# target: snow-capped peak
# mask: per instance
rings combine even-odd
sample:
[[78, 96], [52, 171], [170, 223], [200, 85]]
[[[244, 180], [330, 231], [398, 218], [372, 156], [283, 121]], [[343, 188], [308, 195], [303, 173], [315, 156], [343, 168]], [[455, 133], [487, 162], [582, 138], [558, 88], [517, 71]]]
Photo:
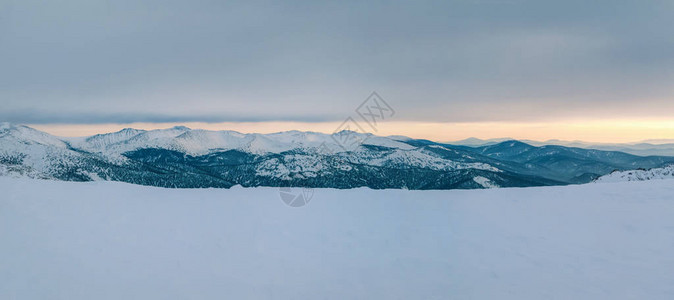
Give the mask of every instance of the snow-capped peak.
[[330, 134], [313, 132], [289, 131], [266, 134], [252, 133], [242, 133], [228, 130], [216, 131], [189, 128], [184, 126], [177, 126], [165, 129], [147, 130], [125, 128], [120, 131], [84, 137], [58, 138], [26, 126], [0, 123], [0, 137], [7, 138], [12, 137], [18, 142], [51, 145], [63, 148], [70, 147], [87, 152], [96, 153], [111, 158], [123, 159], [122, 154], [131, 151], [147, 148], [155, 148], [179, 151], [192, 155], [202, 155], [217, 151], [236, 150], [257, 154], [270, 153], [280, 153], [296, 149], [302, 149], [316, 152], [327, 150], [331, 153], [352, 151], [356, 148], [344, 149], [342, 142], [346, 140], [356, 141], [355, 146], [362, 144], [379, 146], [404, 150], [410, 150], [415, 148], [402, 142], [385, 137], [376, 136], [370, 133], [360, 133], [346, 130]]
[[6, 122], [0, 124], [0, 140], [3, 143], [8, 145], [13, 142], [16, 143], [16, 142], [28, 145], [34, 144], [52, 146], [63, 148], [68, 145], [58, 138], [41, 131], [36, 130], [28, 126], [11, 124]]

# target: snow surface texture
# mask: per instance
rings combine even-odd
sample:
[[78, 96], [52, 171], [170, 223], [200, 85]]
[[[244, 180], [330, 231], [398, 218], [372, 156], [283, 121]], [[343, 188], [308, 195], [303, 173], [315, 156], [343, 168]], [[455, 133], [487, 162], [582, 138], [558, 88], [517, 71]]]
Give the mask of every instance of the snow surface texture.
[[165, 189], [110, 182], [81, 183], [0, 178], [0, 299], [420, 299], [674, 299], [674, 181], [661, 180], [540, 188], [436, 191], [316, 189], [312, 203], [300, 209], [289, 208], [279, 199], [278, 188], [191, 189]]
[[674, 165], [661, 168], [654, 168], [646, 170], [640, 169], [642, 170], [615, 171], [607, 175], [601, 176], [594, 181], [600, 183], [611, 182], [639, 181], [651, 180], [656, 179], [674, 179]]

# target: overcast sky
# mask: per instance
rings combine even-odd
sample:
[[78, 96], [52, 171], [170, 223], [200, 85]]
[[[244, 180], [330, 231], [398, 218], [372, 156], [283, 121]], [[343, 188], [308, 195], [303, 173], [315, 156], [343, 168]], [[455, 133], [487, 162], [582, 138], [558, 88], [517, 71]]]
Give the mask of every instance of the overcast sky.
[[0, 0], [0, 120], [22, 123], [60, 123], [71, 124], [151, 122], [242, 122], [273, 121], [330, 122], [345, 119], [374, 89], [395, 108], [398, 121], [457, 122], [509, 121], [526, 122], [562, 121], [567, 119], [668, 118], [674, 115], [674, 1], [508, 1], [490, 0], [456, 1], [274, 1], [60, 1]]

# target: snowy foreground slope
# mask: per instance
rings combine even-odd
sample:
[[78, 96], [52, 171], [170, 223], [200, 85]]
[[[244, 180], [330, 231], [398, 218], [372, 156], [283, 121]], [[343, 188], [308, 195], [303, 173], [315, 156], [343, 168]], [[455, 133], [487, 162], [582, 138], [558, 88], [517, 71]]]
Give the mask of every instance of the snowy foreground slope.
[[111, 182], [82, 183], [0, 178], [0, 299], [456, 299], [674, 299], [674, 180], [593, 184], [576, 186], [479, 190], [424, 191], [352, 189], [348, 190], [317, 189], [310, 204], [301, 208], [289, 208], [280, 200], [277, 188], [190, 189], [166, 189]]

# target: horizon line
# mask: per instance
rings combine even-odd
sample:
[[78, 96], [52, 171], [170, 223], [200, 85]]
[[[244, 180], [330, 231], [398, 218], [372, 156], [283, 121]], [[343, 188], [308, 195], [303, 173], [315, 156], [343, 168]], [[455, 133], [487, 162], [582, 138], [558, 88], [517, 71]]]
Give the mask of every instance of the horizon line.
[[[376, 130], [363, 130], [362, 133], [370, 133], [377, 136], [386, 137], [400, 136], [416, 139], [424, 139], [444, 143], [459, 142], [469, 139], [477, 139], [487, 142], [495, 140], [508, 140], [529, 141], [542, 143], [557, 141], [561, 142], [595, 144], [632, 144], [647, 143], [656, 145], [674, 142], [674, 122], [630, 122], [626, 126], [624, 122], [612, 123], [593, 122], [571, 123], [521, 123], [503, 122], [439, 123], [388, 121], [380, 124]], [[26, 126], [60, 137], [83, 137], [114, 132], [127, 128], [143, 130], [165, 129], [180, 126], [198, 130], [221, 131], [232, 131], [245, 134], [250, 133], [267, 134], [294, 131], [330, 134], [338, 131], [339, 122], [238, 122], [216, 123], [185, 122], [179, 123], [63, 124], [35, 124], [25, 123]], [[584, 139], [580, 136], [599, 137], [595, 139]]]

